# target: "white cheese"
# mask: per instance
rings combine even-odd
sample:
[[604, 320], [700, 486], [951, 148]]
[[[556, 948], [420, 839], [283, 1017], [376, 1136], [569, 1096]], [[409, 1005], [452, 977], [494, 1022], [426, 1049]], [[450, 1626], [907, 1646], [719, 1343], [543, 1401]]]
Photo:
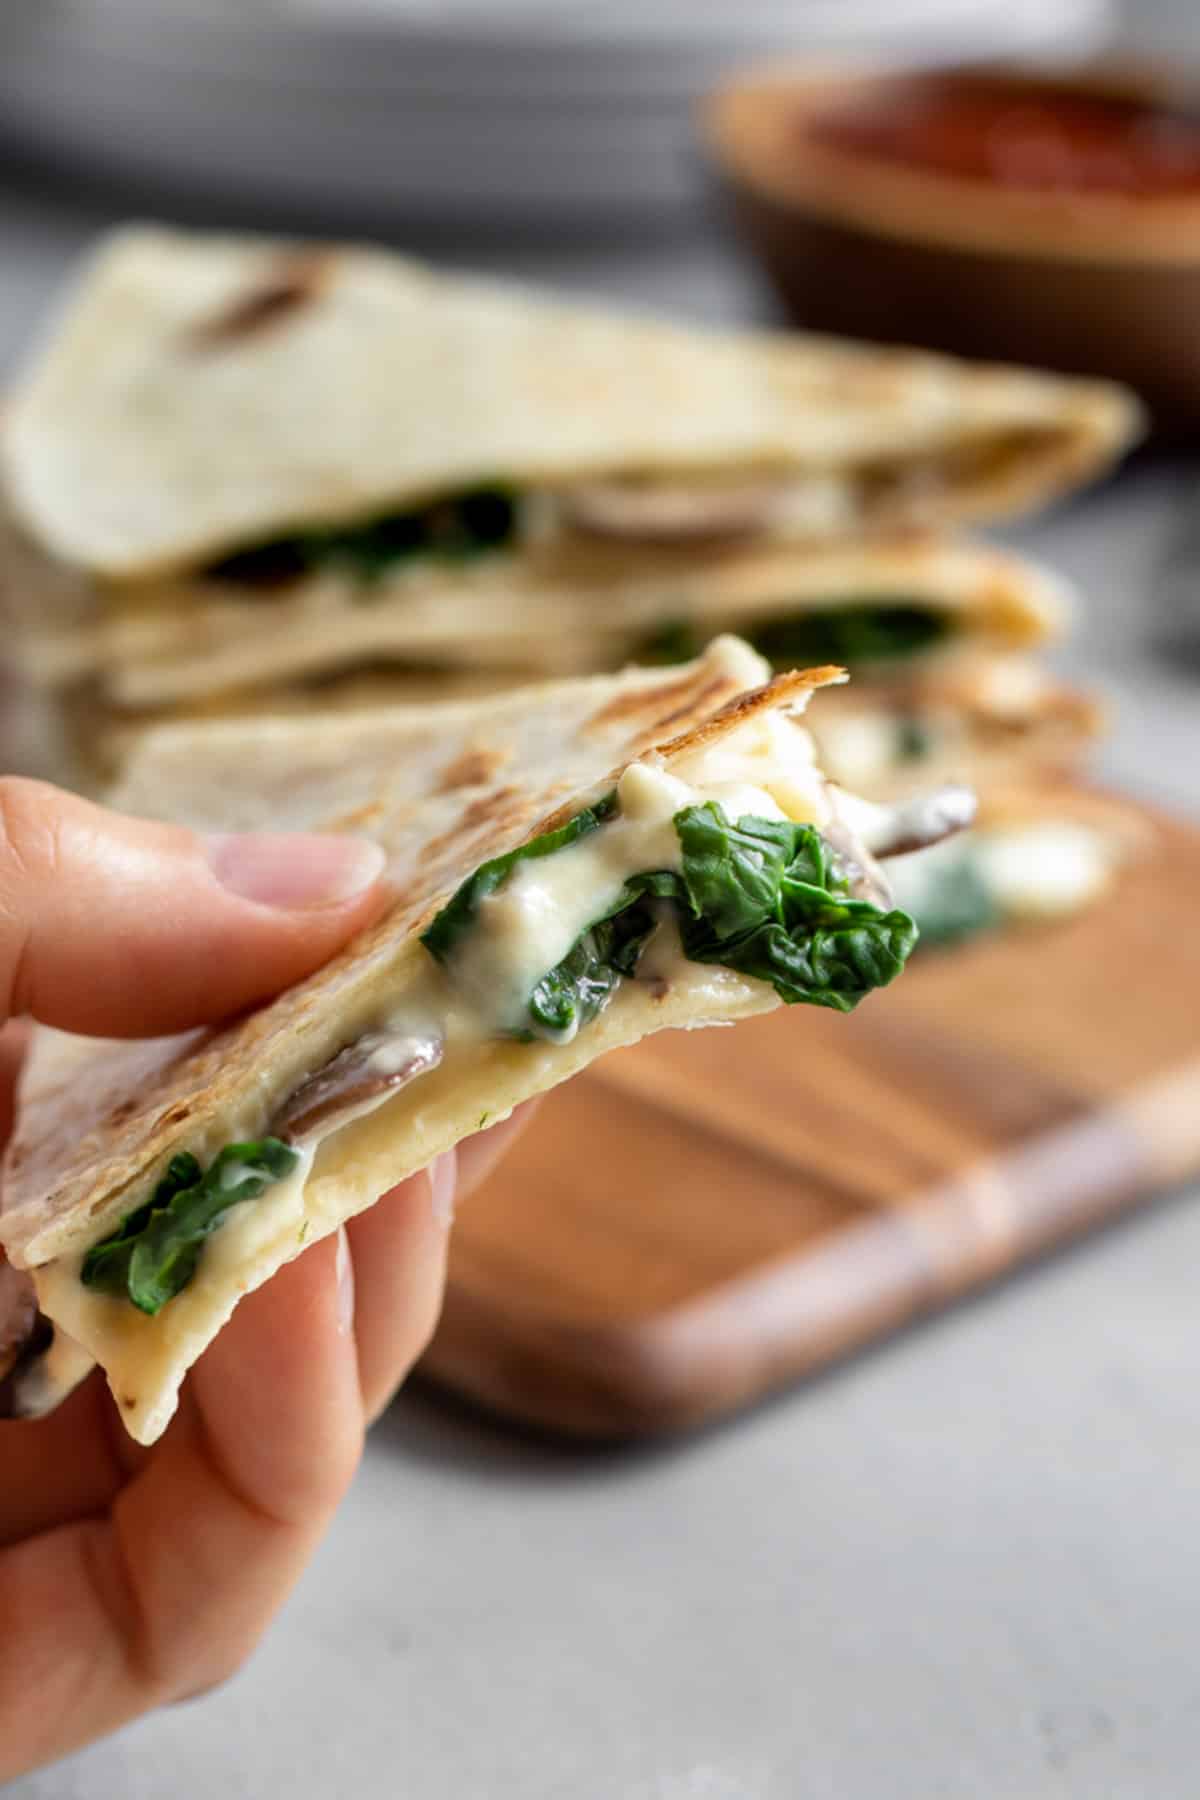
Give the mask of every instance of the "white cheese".
[[1012, 921], [1062, 918], [1080, 911], [1105, 891], [1117, 866], [1118, 852], [1107, 834], [1088, 825], [1069, 820], [1046, 820], [1023, 825], [978, 827], [968, 835], [916, 855], [902, 857], [889, 864], [888, 872], [896, 904], [917, 916], [936, 907], [940, 881], [967, 858], [1001, 917]]
[[976, 850], [981, 875], [1003, 915], [1014, 918], [1042, 919], [1070, 916], [1099, 896], [1109, 884], [1115, 867], [1113, 848], [1105, 834], [1078, 822], [1061, 821], [991, 830], [980, 835]]
[[823, 721], [819, 730], [824, 765], [828, 775], [852, 789], [859, 788], [866, 790], [894, 770], [899, 760], [899, 735], [895, 718], [884, 710], [857, 713], [849, 712]]

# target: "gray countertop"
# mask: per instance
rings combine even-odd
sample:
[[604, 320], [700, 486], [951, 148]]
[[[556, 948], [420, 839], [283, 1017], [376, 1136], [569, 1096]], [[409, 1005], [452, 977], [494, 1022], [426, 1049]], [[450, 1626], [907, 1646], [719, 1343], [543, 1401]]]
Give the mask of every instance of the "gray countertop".
[[[252, 1666], [220, 1693], [157, 1717], [10, 1790], [20, 1800], [153, 1800], [351, 1794], [365, 1800], [932, 1800], [946, 1798], [1175, 1800], [1194, 1791], [1200, 1751], [1200, 1310], [1200, 1211], [1185, 1194], [720, 1431], [662, 1452], [588, 1453], [523, 1440], [411, 1390], [374, 1432], [360, 1477], [322, 1552]], [[1192, 476], [1179, 466], [1142, 468], [1014, 537], [1084, 585], [1089, 609], [1062, 664], [1105, 681], [1119, 705], [1117, 730], [1101, 761], [1110, 777], [1179, 807], [1200, 810], [1200, 686], [1151, 658], [1145, 644], [1150, 589]], [[660, 243], [629, 252], [482, 253], [472, 259], [713, 319], [750, 315], [764, 304], [741, 265], [713, 244]], [[106, 215], [106, 204], [0, 190], [0, 368], [10, 365], [69, 259]]]

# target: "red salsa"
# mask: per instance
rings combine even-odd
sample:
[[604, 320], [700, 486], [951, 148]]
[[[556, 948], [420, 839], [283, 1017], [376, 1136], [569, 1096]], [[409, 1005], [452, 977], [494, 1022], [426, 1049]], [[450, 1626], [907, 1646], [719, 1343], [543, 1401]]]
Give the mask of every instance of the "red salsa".
[[810, 120], [806, 134], [819, 144], [938, 174], [1033, 191], [1078, 191], [1159, 197], [1200, 192], [1200, 115], [1185, 108], [998, 76], [936, 75], [888, 80]]

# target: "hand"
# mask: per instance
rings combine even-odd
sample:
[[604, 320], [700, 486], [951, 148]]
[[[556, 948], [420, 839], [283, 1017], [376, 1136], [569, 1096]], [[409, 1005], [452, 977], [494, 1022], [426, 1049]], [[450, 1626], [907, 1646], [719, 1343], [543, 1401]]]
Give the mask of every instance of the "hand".
[[[148, 1451], [125, 1436], [98, 1370], [48, 1419], [0, 1426], [0, 1782], [76, 1748], [152, 1707], [202, 1691], [226, 1677], [244, 1660], [310, 1558], [356, 1468], [365, 1431], [428, 1342], [440, 1306], [456, 1160], [452, 1151], [249, 1295], [191, 1374], [170, 1430]], [[384, 906], [380, 852], [359, 839], [252, 836], [202, 840], [187, 831], [123, 819], [36, 782], [0, 780], [0, 1019], [25, 1014], [60, 1028], [107, 1036], [159, 1035], [227, 1017], [282, 990], [321, 964]], [[456, 1158], [459, 1192], [480, 1181], [517, 1129], [516, 1118], [462, 1145]], [[0, 1034], [0, 1143], [9, 1133], [21, 1028]]]

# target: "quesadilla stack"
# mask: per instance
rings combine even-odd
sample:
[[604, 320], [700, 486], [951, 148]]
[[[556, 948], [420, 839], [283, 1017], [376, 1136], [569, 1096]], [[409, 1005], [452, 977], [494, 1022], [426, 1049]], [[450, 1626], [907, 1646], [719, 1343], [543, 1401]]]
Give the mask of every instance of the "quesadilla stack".
[[142, 740], [112, 801], [127, 810], [211, 829], [297, 828], [365, 832], [386, 848], [393, 900], [385, 916], [322, 970], [250, 1016], [223, 1028], [147, 1043], [106, 1043], [40, 1032], [22, 1084], [18, 1122], [3, 1171], [0, 1239], [10, 1264], [0, 1296], [0, 1374], [10, 1411], [44, 1411], [99, 1361], [133, 1437], [153, 1442], [171, 1418], [181, 1380], [246, 1292], [437, 1154], [613, 1049], [664, 1027], [726, 1023], [797, 1001], [844, 1012], [898, 975], [915, 939], [911, 919], [892, 907], [877, 858], [914, 850], [969, 822], [974, 802], [959, 789], [893, 808], [859, 802], [824, 780], [798, 717], [811, 693], [844, 678], [832, 667], [775, 677], [747, 645], [724, 638], [683, 669], [585, 678], [482, 701], [294, 720], [165, 727]]
[[[4, 431], [5, 577], [24, 668], [69, 697], [77, 740], [110, 762], [136, 728], [157, 716], [353, 705], [365, 682], [395, 681], [404, 698], [476, 693], [639, 661], [685, 659], [722, 630], [748, 638], [779, 667], [830, 660], [856, 672], [854, 743], [896, 741], [877, 774], [880, 792], [910, 778], [913, 745], [958, 739], [955, 758], [994, 748], [995, 691], [1020, 687], [1023, 656], [1059, 628], [1064, 598], [1049, 577], [993, 550], [944, 542], [931, 533], [1038, 504], [1105, 470], [1138, 430], [1137, 406], [1116, 387], [796, 335], [699, 331], [613, 315], [492, 282], [442, 275], [381, 251], [131, 228], [101, 246], [11, 400]], [[1087, 736], [1087, 709], [1025, 681], [1029, 754]], [[1021, 708], [1006, 707], [1001, 735], [1018, 755]], [[965, 670], [1003, 659], [1012, 677]]]

